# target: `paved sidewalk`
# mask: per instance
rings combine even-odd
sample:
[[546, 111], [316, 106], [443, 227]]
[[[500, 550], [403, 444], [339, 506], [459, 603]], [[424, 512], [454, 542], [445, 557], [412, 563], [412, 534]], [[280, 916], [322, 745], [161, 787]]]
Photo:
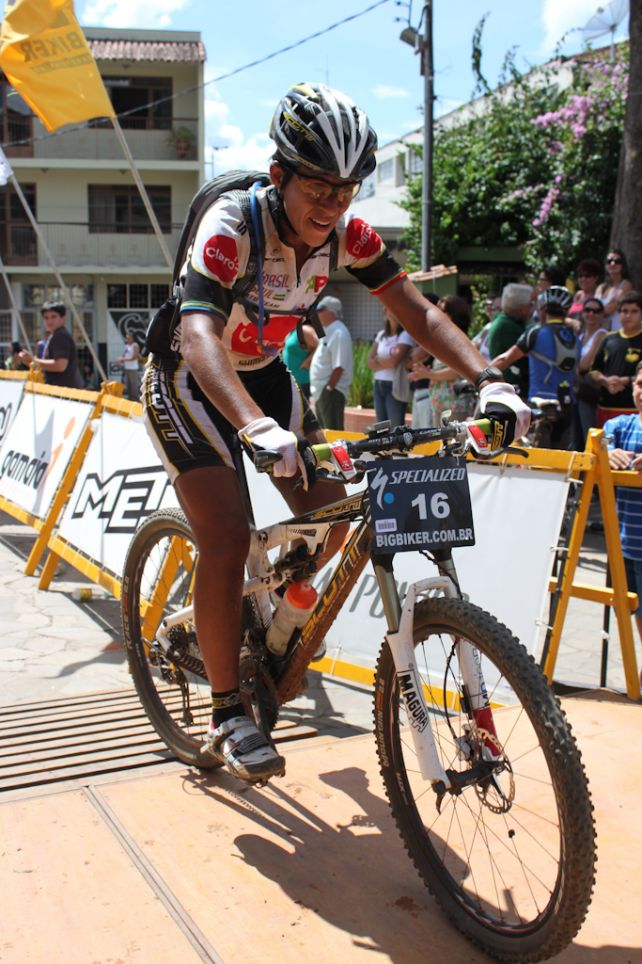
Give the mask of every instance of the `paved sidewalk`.
[[[36, 533], [0, 512], [0, 565], [3, 578], [0, 587], [0, 615], [4, 629], [0, 643], [0, 706], [121, 688], [131, 686], [121, 635], [119, 605], [112, 597], [84, 602], [73, 600], [72, 589], [85, 584], [79, 572], [63, 564], [49, 591], [38, 590], [36, 577], [24, 576], [25, 562]], [[344, 736], [371, 727], [371, 693], [367, 688], [310, 672], [311, 689], [285, 713], [301, 722], [314, 720]], [[596, 604], [572, 599], [559, 653], [555, 675], [557, 681], [589, 688], [600, 686], [603, 608]], [[583, 548], [577, 580], [604, 585], [606, 561], [602, 534], [589, 532]], [[612, 614], [607, 686], [624, 692], [625, 684], [616, 621]], [[636, 635], [636, 651], [641, 652]]]

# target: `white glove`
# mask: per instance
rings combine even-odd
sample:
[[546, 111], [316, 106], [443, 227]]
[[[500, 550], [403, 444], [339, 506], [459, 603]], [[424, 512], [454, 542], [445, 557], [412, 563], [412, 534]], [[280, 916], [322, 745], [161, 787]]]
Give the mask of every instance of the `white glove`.
[[491, 382], [482, 386], [479, 392], [481, 413], [496, 421], [496, 429], [500, 430], [491, 441], [491, 448], [499, 448], [509, 445], [514, 439], [522, 437], [528, 430], [531, 418], [530, 408], [518, 397], [513, 386], [504, 382]]
[[281, 428], [273, 418], [263, 416], [253, 421], [238, 431], [239, 439], [249, 445], [253, 449], [275, 451], [282, 457], [272, 466], [272, 476], [277, 477], [290, 477], [295, 475], [303, 465], [302, 460], [297, 450], [297, 436], [292, 432]]

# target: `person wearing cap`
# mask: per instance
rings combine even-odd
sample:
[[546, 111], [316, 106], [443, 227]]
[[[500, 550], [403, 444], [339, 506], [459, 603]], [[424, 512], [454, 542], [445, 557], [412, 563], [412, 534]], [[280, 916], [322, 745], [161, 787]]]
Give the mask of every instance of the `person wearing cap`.
[[[483, 413], [494, 421], [494, 434], [504, 445], [525, 432], [530, 414], [498, 371], [488, 369], [482, 356], [439, 309], [428, 304], [387, 250], [377, 231], [348, 209], [365, 178], [375, 170], [377, 138], [366, 115], [347, 96], [320, 83], [302, 83], [290, 88], [276, 107], [270, 131], [275, 148], [267, 183], [249, 192], [235, 190], [216, 196], [199, 219], [181, 279], [180, 317], [172, 327], [167, 351], [153, 352], [145, 372], [142, 393], [145, 424], [189, 522], [199, 554], [193, 591], [196, 632], [212, 692], [212, 719], [203, 751], [250, 784], [284, 772], [285, 761], [244, 712], [239, 686], [239, 662], [244, 571], [249, 545], [249, 525], [232, 454], [240, 439], [250, 451], [268, 450], [278, 454], [271, 478], [295, 516], [341, 499], [345, 488], [337, 482], [319, 481], [312, 488], [300, 447], [325, 440], [318, 421], [279, 355], [288, 333], [307, 316], [328, 283], [331, 267], [344, 268], [399, 318], [416, 341], [480, 387]], [[238, 285], [251, 271], [250, 217], [244, 213], [252, 202], [262, 227], [261, 276], [241, 291]], [[332, 525], [318, 567], [339, 550], [347, 529]], [[343, 354], [329, 371], [349, 372], [349, 361]], [[259, 302], [265, 313], [263, 337], [258, 336]], [[330, 391], [341, 392], [341, 382], [328, 380]], [[331, 328], [332, 311], [320, 309]]]
[[310, 368], [311, 395], [315, 405], [316, 416], [322, 428], [337, 430], [343, 430], [345, 404], [352, 380], [352, 340], [348, 329], [342, 320], [343, 310], [341, 300], [332, 296], [325, 296], [317, 306], [318, 315], [325, 332], [313, 356]]

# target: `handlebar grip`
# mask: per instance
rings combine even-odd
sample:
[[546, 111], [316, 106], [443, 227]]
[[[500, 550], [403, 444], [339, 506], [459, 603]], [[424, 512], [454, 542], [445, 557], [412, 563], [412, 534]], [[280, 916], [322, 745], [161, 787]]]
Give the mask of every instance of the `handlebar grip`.
[[280, 461], [282, 457], [278, 452], [267, 450], [259, 450], [253, 452], [253, 462], [258, 472], [267, 472], [276, 462]]

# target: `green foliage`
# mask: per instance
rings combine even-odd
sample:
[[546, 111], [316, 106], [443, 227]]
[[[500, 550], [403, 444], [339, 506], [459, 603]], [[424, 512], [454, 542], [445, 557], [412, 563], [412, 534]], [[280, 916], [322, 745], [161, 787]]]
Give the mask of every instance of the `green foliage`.
[[360, 406], [366, 408], [373, 407], [374, 392], [373, 383], [373, 371], [367, 367], [367, 359], [370, 348], [369, 343], [355, 342], [353, 346], [353, 377], [347, 401], [348, 406]]
[[[522, 246], [526, 264], [535, 271], [544, 263], [555, 262], [570, 273], [580, 257], [600, 257], [608, 247], [626, 97], [628, 45], [620, 45], [614, 61], [605, 61], [593, 53], [571, 60], [572, 84], [563, 90], [557, 85], [552, 68], [522, 76], [516, 70], [512, 54], [507, 55], [502, 76], [509, 81], [483, 100], [484, 110], [459, 127], [435, 131], [433, 177], [433, 263], [453, 263], [461, 246]], [[411, 213], [411, 224], [403, 239], [408, 249], [410, 270], [419, 268], [421, 244], [421, 177], [411, 180], [403, 206]]]

